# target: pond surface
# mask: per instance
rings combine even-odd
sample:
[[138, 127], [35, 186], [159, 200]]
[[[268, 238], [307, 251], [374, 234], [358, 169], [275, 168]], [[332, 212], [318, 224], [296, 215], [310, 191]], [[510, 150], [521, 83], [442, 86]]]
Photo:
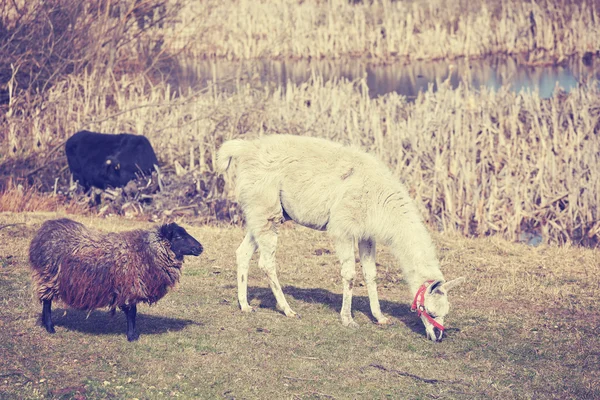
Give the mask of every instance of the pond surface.
[[591, 80], [600, 81], [600, 57], [595, 57], [570, 59], [560, 65], [546, 66], [530, 66], [512, 57], [490, 57], [485, 59], [475, 60], [429, 61], [416, 61], [409, 64], [373, 65], [360, 60], [306, 61], [284, 61], [258, 60], [241, 62], [185, 60], [179, 64], [178, 72], [172, 75], [171, 85], [182, 89], [206, 87], [210, 82], [216, 82], [223, 91], [235, 91], [236, 85], [244, 81], [262, 85], [271, 85], [285, 87], [288, 81], [299, 84], [310, 80], [313, 75], [322, 76], [325, 81], [336, 79], [358, 80], [365, 76], [371, 97], [376, 97], [390, 92], [396, 92], [413, 100], [419, 92], [426, 91], [430, 85], [435, 91], [439, 83], [449, 80], [450, 85], [455, 88], [462, 82], [475, 89], [485, 86], [495, 90], [504, 85], [510, 85], [514, 91], [528, 90], [537, 91], [542, 98], [551, 97], [557, 86], [567, 91]]

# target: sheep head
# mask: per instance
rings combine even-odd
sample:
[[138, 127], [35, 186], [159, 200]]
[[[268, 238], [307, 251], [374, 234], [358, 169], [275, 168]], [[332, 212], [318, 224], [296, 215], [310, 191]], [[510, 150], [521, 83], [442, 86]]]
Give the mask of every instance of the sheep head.
[[203, 246], [182, 227], [175, 223], [171, 223], [160, 226], [159, 235], [169, 242], [171, 249], [175, 254], [178, 260], [182, 260], [185, 255], [199, 256], [203, 250]]

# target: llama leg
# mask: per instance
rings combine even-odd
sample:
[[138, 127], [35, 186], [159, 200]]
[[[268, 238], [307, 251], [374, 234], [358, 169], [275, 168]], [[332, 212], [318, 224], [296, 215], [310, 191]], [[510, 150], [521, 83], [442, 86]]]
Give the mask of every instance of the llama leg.
[[251, 259], [257, 248], [257, 245], [253, 237], [249, 231], [236, 251], [237, 267], [238, 299], [239, 304], [242, 311], [247, 312], [253, 311], [253, 310], [248, 303], [247, 296], [247, 285], [249, 265]]
[[343, 300], [340, 315], [341, 313], [342, 325], [358, 329], [359, 325], [353, 320], [351, 311], [352, 301], [352, 290], [356, 273], [355, 266], [355, 259], [354, 244], [353, 240], [337, 240], [335, 244], [336, 252], [341, 263], [341, 272], [343, 284]]
[[138, 339], [139, 335], [136, 329], [136, 319], [137, 309], [135, 304], [127, 306], [122, 306], [121, 309], [125, 313], [127, 320], [127, 333], [126, 331], [128, 341], [134, 341]]
[[358, 247], [359, 245], [359, 251], [363, 274], [367, 287], [372, 315], [375, 317], [379, 324], [387, 324], [391, 321], [386, 317], [381, 313], [376, 283], [376, 264], [375, 262], [376, 248], [374, 240], [359, 240]]
[[53, 334], [55, 333], [55, 330], [54, 325], [52, 321], [51, 314], [51, 306], [52, 300], [43, 300], [42, 321], [43, 326], [44, 326], [48, 333]]
[[277, 242], [277, 234], [272, 231], [268, 231], [256, 236], [256, 240], [260, 253], [259, 262], [259, 266], [266, 274], [269, 280], [269, 284], [276, 299], [278, 307], [283, 311], [286, 316], [291, 317], [298, 316], [291, 308], [287, 302], [284, 295], [276, 273], [276, 268], [275, 253]]

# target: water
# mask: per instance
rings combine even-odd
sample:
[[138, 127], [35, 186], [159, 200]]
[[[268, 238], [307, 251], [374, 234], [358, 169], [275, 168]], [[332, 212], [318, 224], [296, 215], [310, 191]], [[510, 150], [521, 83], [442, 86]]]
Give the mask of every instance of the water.
[[485, 86], [494, 89], [509, 84], [513, 91], [536, 90], [542, 98], [551, 97], [557, 87], [567, 91], [591, 80], [600, 81], [600, 58], [594, 57], [583, 62], [580, 58], [573, 58], [557, 66], [534, 66], [524, 65], [524, 61], [509, 57], [490, 57], [480, 60], [426, 61], [416, 61], [409, 64], [373, 65], [363, 61], [347, 60], [319, 61], [283, 61], [259, 60], [240, 62], [183, 60], [178, 67], [178, 72], [171, 75], [171, 83], [173, 87], [186, 88], [202, 88], [210, 82], [218, 82], [222, 90], [233, 91], [239, 82], [250, 82], [254, 85], [272, 85], [285, 87], [288, 81], [299, 84], [309, 81], [314, 74], [321, 76], [326, 80], [343, 78], [352, 81], [366, 77], [370, 97], [377, 97], [393, 91], [405, 96], [410, 100], [415, 98], [419, 92], [426, 91], [431, 85], [435, 91], [439, 83], [448, 80], [452, 88], [456, 88], [461, 82], [475, 89]]

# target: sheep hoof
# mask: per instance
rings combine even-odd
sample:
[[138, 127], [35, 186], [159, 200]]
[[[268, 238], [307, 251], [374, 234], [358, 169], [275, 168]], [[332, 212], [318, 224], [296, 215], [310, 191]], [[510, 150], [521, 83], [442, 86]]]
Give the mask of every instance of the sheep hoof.
[[383, 318], [379, 318], [377, 322], [378, 325], [392, 325], [393, 323], [391, 319], [387, 317], [381, 317]]

